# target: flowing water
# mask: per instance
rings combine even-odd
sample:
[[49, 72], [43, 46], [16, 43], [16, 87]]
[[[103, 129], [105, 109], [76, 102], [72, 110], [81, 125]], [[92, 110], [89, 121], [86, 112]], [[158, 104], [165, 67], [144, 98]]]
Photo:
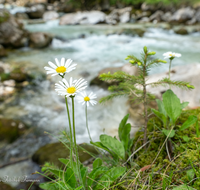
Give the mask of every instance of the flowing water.
[[[200, 56], [198, 52], [200, 48], [200, 41], [199, 34], [195, 33], [190, 35], [183, 36], [175, 34], [171, 31], [151, 27], [147, 29], [146, 34], [142, 37], [133, 37], [125, 35], [113, 34], [123, 28], [134, 27], [130, 24], [114, 26], [103, 25], [85, 26], [80, 25], [72, 26], [59, 26], [57, 20], [43, 24], [25, 25], [26, 29], [32, 32], [39, 31], [51, 33], [55, 37], [52, 42], [51, 46], [45, 49], [39, 50], [35, 50], [27, 48], [23, 48], [12, 53], [4, 62], [19, 64], [26, 62], [39, 72], [45, 73], [43, 67], [46, 66], [48, 61], [55, 62], [54, 57], [60, 59], [63, 57], [72, 59], [77, 64], [77, 68], [66, 76], [67, 78], [72, 77], [77, 79], [83, 76], [89, 83], [94, 77], [98, 75], [98, 72], [104, 68], [111, 67], [118, 67], [123, 65], [128, 62], [124, 60], [126, 56], [132, 54], [140, 57], [143, 46], [147, 46], [151, 50], [157, 52], [156, 57], [163, 59], [162, 53], [170, 51], [181, 53], [182, 57], [173, 61], [173, 66], [178, 65], [192, 64], [199, 61]], [[66, 112], [64, 98], [57, 95], [54, 90], [54, 84], [61, 78], [57, 77], [49, 78], [48, 80], [38, 83], [37, 90], [28, 89], [23, 97], [19, 100], [18, 105], [15, 106], [17, 111], [5, 110], [5, 115], [9, 117], [13, 116], [18, 117], [31, 125], [36, 126], [41, 129], [56, 134], [63, 129], [67, 128], [68, 125]], [[115, 135], [120, 121], [127, 113], [128, 107], [127, 103], [127, 98], [119, 98], [109, 102], [104, 105], [99, 104], [93, 107], [89, 107], [88, 114], [89, 126], [93, 140], [98, 140], [100, 133], [104, 132], [108, 134]], [[76, 102], [76, 126], [78, 143], [89, 141], [85, 125], [85, 118], [84, 107]], [[98, 100], [109, 93], [98, 87], [90, 86], [86, 89], [97, 94]], [[168, 71], [168, 63], [150, 70], [150, 74]]]

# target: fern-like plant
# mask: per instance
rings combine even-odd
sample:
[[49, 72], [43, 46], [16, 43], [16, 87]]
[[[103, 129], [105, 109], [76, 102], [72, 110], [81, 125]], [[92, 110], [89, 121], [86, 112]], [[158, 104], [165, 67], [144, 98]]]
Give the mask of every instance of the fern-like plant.
[[141, 55], [140, 59], [134, 56], [135, 55], [130, 55], [126, 58], [132, 65], [137, 67], [139, 71], [139, 75], [135, 76], [136, 75], [130, 75], [122, 71], [118, 71], [113, 74], [109, 73], [104, 73], [100, 75], [100, 79], [104, 81], [115, 81], [119, 83], [119, 85], [117, 85], [111, 86], [107, 89], [112, 92], [111, 94], [107, 96], [102, 98], [99, 103], [102, 103], [115, 97], [123, 96], [125, 95], [131, 97], [132, 101], [137, 100], [137, 103], [143, 103], [144, 109], [144, 137], [143, 143], [144, 145], [147, 141], [147, 134], [148, 112], [148, 104], [150, 100], [154, 100], [155, 96], [147, 92], [147, 86], [149, 85], [153, 87], [155, 87], [161, 85], [167, 86], [166, 85], [179, 87], [181, 88], [190, 89], [195, 88], [187, 82], [179, 81], [173, 81], [169, 79], [171, 78], [164, 78], [156, 82], [151, 83], [147, 83], [147, 79], [146, 78], [148, 75], [149, 70], [154, 66], [155, 66], [159, 65], [163, 63], [167, 63], [166, 61], [152, 57], [157, 53], [155, 52], [149, 52], [146, 46], [145, 46]]

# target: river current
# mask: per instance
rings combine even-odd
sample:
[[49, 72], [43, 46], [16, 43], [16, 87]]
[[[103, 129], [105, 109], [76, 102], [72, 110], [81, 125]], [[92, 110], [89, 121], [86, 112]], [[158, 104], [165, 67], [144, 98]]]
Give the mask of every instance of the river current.
[[[38, 31], [51, 33], [54, 37], [50, 47], [44, 49], [38, 50], [27, 48], [23, 48], [15, 51], [4, 61], [13, 64], [29, 63], [35, 71], [45, 73], [44, 66], [48, 66], [47, 61], [55, 62], [55, 58], [61, 59], [63, 57], [72, 59], [74, 63], [77, 63], [77, 68], [66, 76], [66, 80], [70, 77], [77, 79], [84, 76], [88, 83], [97, 76], [99, 71], [108, 67], [118, 67], [127, 63], [125, 59], [127, 55], [131, 55], [140, 56], [143, 47], [147, 46], [149, 50], [156, 51], [156, 58], [163, 59], [163, 53], [170, 51], [174, 52], [181, 53], [182, 57], [173, 61], [173, 66], [191, 64], [199, 61], [200, 56], [198, 52], [200, 48], [200, 35], [196, 33], [184, 36], [175, 34], [173, 31], [153, 27], [149, 27], [146, 31], [143, 37], [123, 35], [115, 34], [115, 31], [133, 26], [133, 24], [126, 24], [114, 26], [102, 25], [85, 26], [81, 25], [71, 26], [59, 26], [58, 20], [50, 21], [44, 24], [25, 25], [26, 29], [32, 32]], [[20, 118], [25, 122], [33, 126], [37, 126], [41, 130], [57, 134], [68, 127], [67, 117], [64, 98], [57, 95], [54, 89], [54, 84], [61, 79], [58, 77], [50, 77], [49, 75], [48, 80], [37, 83], [37, 90], [27, 89], [23, 97], [19, 99], [18, 104], [12, 107], [13, 112], [9, 107], [5, 112], [5, 116]], [[93, 107], [90, 106], [88, 110], [88, 118], [91, 135], [94, 141], [98, 140], [100, 134], [104, 133], [112, 135], [116, 135], [118, 126], [120, 121], [128, 112], [127, 97], [115, 99], [105, 104], [98, 104]], [[89, 141], [85, 125], [85, 116], [84, 107], [75, 100], [76, 127], [78, 143], [87, 142]], [[97, 100], [108, 94], [107, 91], [95, 86], [88, 86], [87, 91], [89, 92], [93, 91], [98, 96]], [[164, 72], [168, 70], [168, 64], [164, 64], [150, 70], [150, 74]], [[135, 121], [130, 121], [133, 125]]]

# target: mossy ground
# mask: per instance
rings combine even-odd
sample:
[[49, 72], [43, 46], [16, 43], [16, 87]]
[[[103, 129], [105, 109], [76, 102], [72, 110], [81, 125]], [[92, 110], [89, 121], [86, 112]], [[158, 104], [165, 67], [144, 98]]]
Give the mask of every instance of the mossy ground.
[[[163, 129], [161, 121], [158, 118], [154, 117], [151, 118], [148, 123], [148, 141], [151, 142], [147, 145], [147, 149], [144, 148], [137, 152], [132, 160], [132, 165], [134, 164], [137, 166], [136, 169], [141, 171], [140, 176], [135, 184], [139, 185], [138, 187], [142, 186], [146, 184], [144, 189], [151, 187], [151, 188], [156, 189], [163, 186], [165, 182], [169, 190], [174, 188], [173, 187], [183, 184], [187, 184], [192, 187], [198, 189], [200, 186], [200, 174], [199, 170], [200, 166], [200, 138], [197, 138], [196, 129], [194, 125], [182, 131], [179, 130], [181, 126], [187, 119], [191, 115], [197, 116], [200, 122], [200, 107], [199, 109], [189, 110], [183, 111], [183, 112], [178, 120], [174, 129], [176, 132], [174, 137], [169, 140], [172, 142], [173, 151], [171, 155], [172, 161], [169, 160], [166, 149], [166, 146], [162, 146], [166, 138], [166, 136], [160, 131]], [[143, 131], [138, 131], [135, 136], [134, 143], [133, 152], [143, 145]], [[137, 176], [138, 172], [133, 172], [133, 179]], [[145, 183], [144, 179], [147, 179], [147, 182]], [[154, 163], [150, 168], [150, 166], [154, 161]], [[191, 176], [188, 172], [192, 172]], [[185, 135], [189, 138], [184, 138]], [[169, 175], [171, 177], [169, 180]]]

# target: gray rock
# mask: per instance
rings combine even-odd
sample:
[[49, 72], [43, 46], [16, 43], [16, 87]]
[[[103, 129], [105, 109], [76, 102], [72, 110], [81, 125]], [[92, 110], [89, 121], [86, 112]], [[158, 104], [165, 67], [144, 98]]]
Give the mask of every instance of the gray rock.
[[105, 13], [104, 13], [100, 11], [93, 11], [87, 12], [89, 11], [86, 11], [82, 12], [72, 13], [66, 14], [60, 18], [60, 25], [67, 25], [84, 24], [93, 24], [104, 23], [105, 21], [105, 17], [106, 17]]
[[0, 9], [0, 19], [1, 17], [0, 24], [0, 45], [1, 43], [4, 47], [8, 47], [8, 46], [13, 48], [22, 47], [27, 43], [27, 33], [23, 28], [23, 24], [21, 23], [14, 17], [5, 9]]
[[163, 18], [164, 12], [159, 10], [157, 11], [149, 17], [150, 22], [151, 21], [155, 21], [156, 20], [158, 22], [162, 21], [162, 16]]
[[32, 5], [33, 6], [27, 8], [27, 12], [26, 13], [28, 14], [29, 18], [33, 19], [42, 18], [43, 15], [45, 11], [45, 5], [41, 4], [36, 4]]
[[165, 13], [161, 16], [161, 20], [165, 22], [169, 22], [170, 19], [171, 21], [172, 13], [171, 12], [167, 12]]
[[173, 31], [177, 34], [184, 35], [190, 34], [189, 33], [186, 28], [179, 28]]
[[59, 14], [57, 12], [53, 11], [48, 11], [44, 13], [43, 16], [43, 20], [47, 21], [52, 20], [59, 18]]
[[[176, 81], [184, 81], [188, 82], [192, 85], [194, 85], [195, 89], [189, 90], [185, 90], [175, 87], [171, 87], [171, 88], [176, 95], [180, 98], [181, 102], [185, 101], [189, 102], [189, 107], [193, 107], [200, 106], [200, 101], [199, 103], [200, 97], [200, 84], [199, 82], [200, 64], [198, 63], [194, 64], [190, 64], [182, 66], [173, 67], [172, 69], [173, 73], [171, 73], [171, 80]], [[159, 87], [154, 87], [148, 86], [147, 89], [149, 92], [154, 94], [158, 97], [161, 98], [163, 92], [170, 88], [161, 86]], [[148, 83], [151, 83], [159, 80], [165, 77], [168, 77], [168, 73], [162, 73], [160, 74], [156, 74], [148, 77]]]
[[199, 8], [196, 12], [195, 16], [194, 17], [196, 20], [196, 22], [200, 23], [200, 10]]
[[182, 8], [176, 11], [172, 16], [170, 20], [171, 23], [183, 23], [187, 21], [192, 19], [194, 17], [195, 11], [195, 10], [189, 7], [185, 7], [187, 8]]
[[18, 12], [15, 14], [15, 17], [18, 19], [24, 20], [28, 20], [29, 18], [27, 14], [26, 13]]
[[38, 32], [34, 32], [36, 33], [31, 33], [29, 37], [29, 46], [32, 48], [44, 48], [50, 45], [50, 44], [52, 40], [52, 36], [46, 33]]

